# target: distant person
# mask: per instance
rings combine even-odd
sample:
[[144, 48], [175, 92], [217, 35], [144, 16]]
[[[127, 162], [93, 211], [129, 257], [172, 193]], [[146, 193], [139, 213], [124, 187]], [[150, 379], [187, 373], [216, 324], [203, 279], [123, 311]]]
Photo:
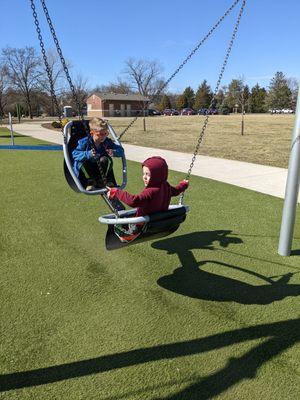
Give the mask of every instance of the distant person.
[[[142, 178], [144, 182], [145, 189], [137, 195], [133, 195], [123, 190], [108, 187], [108, 199], [117, 199], [131, 207], [137, 207], [136, 217], [148, 215], [154, 213], [167, 211], [172, 197], [180, 194], [188, 188], [189, 182], [186, 180], [181, 181], [176, 187], [171, 186], [167, 181], [168, 175], [168, 166], [165, 160], [158, 156], [147, 158], [142, 164]], [[132, 240], [138, 236], [142, 231], [144, 224], [137, 224], [121, 225], [115, 225], [115, 231], [118, 235], [121, 241], [127, 242]]]
[[113, 170], [113, 162], [111, 157], [123, 157], [123, 148], [119, 145], [115, 144], [112, 140], [107, 137], [109, 133], [107, 121], [99, 118], [94, 118], [89, 122], [90, 130], [90, 136], [87, 136], [78, 141], [77, 147], [73, 150], [72, 155], [74, 162], [73, 168], [76, 175], [86, 190], [91, 191], [104, 187], [105, 183], [97, 165], [97, 160], [100, 164], [106, 181], [106, 186], [117, 186]]

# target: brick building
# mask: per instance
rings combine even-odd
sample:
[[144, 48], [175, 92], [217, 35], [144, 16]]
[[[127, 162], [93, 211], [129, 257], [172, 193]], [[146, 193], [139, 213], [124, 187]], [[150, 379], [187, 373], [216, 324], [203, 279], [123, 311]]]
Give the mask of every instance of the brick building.
[[145, 103], [147, 109], [149, 99], [139, 94], [128, 94], [102, 93], [93, 93], [87, 100], [87, 117], [102, 117], [125, 116], [135, 116], [141, 114]]

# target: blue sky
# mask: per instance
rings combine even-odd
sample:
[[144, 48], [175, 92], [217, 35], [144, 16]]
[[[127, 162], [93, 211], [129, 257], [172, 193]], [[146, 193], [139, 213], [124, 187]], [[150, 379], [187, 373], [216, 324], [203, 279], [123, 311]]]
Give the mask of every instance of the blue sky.
[[[99, 0], [48, 0], [47, 3], [64, 55], [73, 65], [72, 74], [79, 73], [86, 77], [90, 86], [105, 84], [116, 80], [124, 68], [124, 62], [128, 57], [141, 58], [158, 61], [163, 66], [163, 77], [168, 78], [185, 57], [215, 22], [233, 2], [233, 0], [190, 0], [186, 3], [181, 0], [154, 0], [147, 2], [132, 0], [103, 1]], [[242, 76], [251, 87], [258, 82], [261, 86], [267, 86], [276, 71], [283, 71], [286, 76], [299, 79], [300, 68], [299, 31], [300, 0], [248, 0], [241, 24], [222, 83], [227, 84], [234, 78]], [[180, 93], [187, 86], [192, 86], [195, 90], [205, 78], [214, 88], [240, 5], [237, 6], [231, 14], [192, 59], [169, 85], [169, 90]], [[32, 46], [39, 48], [33, 21], [29, 0], [1, 0], [0, 48]], [[46, 45], [53, 48], [45, 20], [40, 12], [40, 21]], [[39, 10], [39, 0], [35, 0]]]

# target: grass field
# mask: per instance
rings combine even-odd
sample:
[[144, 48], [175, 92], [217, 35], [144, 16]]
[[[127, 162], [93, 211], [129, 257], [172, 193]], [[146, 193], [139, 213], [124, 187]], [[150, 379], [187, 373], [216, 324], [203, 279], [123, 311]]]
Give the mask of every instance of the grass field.
[[[161, 399], [184, 400], [233, 399], [298, 400], [300, 388], [300, 331], [299, 308], [300, 282], [300, 218], [298, 212], [292, 258], [283, 258], [277, 255], [277, 248], [282, 200], [229, 185], [195, 177], [185, 197], [191, 209], [186, 221], [172, 237], [130, 247], [114, 252], [106, 252], [104, 248], [105, 228], [97, 222], [97, 216], [107, 211], [98, 198], [75, 194], [65, 184], [62, 172], [62, 154], [58, 152], [26, 152], [0, 151], [1, 181], [0, 246], [1, 252], [0, 399], [41, 400], [56, 399], [65, 400], [148, 400]], [[141, 189], [140, 165], [129, 162], [129, 190], [135, 192]], [[183, 174], [171, 172], [169, 180], [173, 183], [182, 178]]]
[[[211, 116], [203, 143], [200, 148], [199, 154], [229, 159], [287, 168], [290, 151], [291, 139], [295, 115], [287, 115], [251, 114], [245, 116], [245, 128], [243, 137], [241, 133], [241, 116], [232, 114], [228, 116]], [[184, 152], [193, 153], [204, 120], [204, 116], [176, 116], [162, 117], [150, 117], [146, 119], [147, 132], [143, 132], [143, 119], [139, 118], [123, 137], [123, 142], [142, 146], [166, 149]], [[118, 118], [108, 118], [115, 131], [120, 134], [133, 118]], [[50, 122], [42, 124], [49, 129]]]
[[[249, 114], [245, 116], [245, 134], [241, 136], [241, 115], [217, 116], [211, 116], [203, 144], [200, 148], [200, 154], [218, 157], [286, 168], [288, 164], [289, 152], [294, 119], [294, 115]], [[150, 117], [146, 119], [147, 131], [143, 131], [142, 118], [138, 119], [135, 124], [123, 137], [123, 142], [149, 147], [160, 148], [192, 153], [203, 124], [204, 116], [179, 116], [165, 117]], [[113, 118], [109, 120], [118, 133], [128, 125], [130, 118]]]

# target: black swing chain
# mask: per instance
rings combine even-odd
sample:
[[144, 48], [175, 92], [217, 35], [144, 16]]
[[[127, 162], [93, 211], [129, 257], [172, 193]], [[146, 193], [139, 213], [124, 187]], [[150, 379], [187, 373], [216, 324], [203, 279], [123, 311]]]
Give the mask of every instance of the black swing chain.
[[42, 37], [38, 19], [34, 2], [34, 0], [30, 0], [31, 4], [31, 8], [33, 13], [34, 21], [35, 24], [38, 37], [43, 58], [48, 78], [50, 86], [50, 90], [52, 99], [53, 99], [58, 116], [62, 131], [62, 135], [63, 134], [62, 121], [60, 109], [57, 98], [55, 93], [54, 84], [52, 76], [46, 54], [45, 48]]
[[[173, 73], [162, 85], [153, 96], [150, 97], [149, 103], [153, 102], [161, 93], [167, 86], [170, 82], [179, 72], [192, 57], [205, 42], [213, 33], [217, 28], [230, 13], [234, 8], [241, 0], [235, 0], [231, 6], [227, 10], [219, 19], [208, 32], [199, 42], [195, 47], [182, 62]], [[131, 128], [138, 118], [137, 115], [130, 123], [122, 132], [119, 136], [120, 140], [124, 134]]]
[[[79, 100], [77, 95], [68, 69], [67, 64], [64, 57], [57, 37], [50, 15], [44, 0], [40, 0], [49, 28], [51, 32], [52, 36], [54, 42], [62, 65], [72, 93], [73, 98], [77, 106], [79, 115], [81, 120], [84, 121], [84, 119], [82, 111]], [[101, 165], [99, 158], [93, 155], [95, 160], [103, 182], [106, 187], [106, 183], [107, 185], [107, 180]], [[89, 138], [90, 136], [89, 132], [85, 123], [83, 123], [84, 128], [86, 133]], [[90, 142], [94, 150], [96, 151], [96, 147], [92, 139]]]
[[[243, 0], [242, 5], [237, 18], [232, 35], [230, 40], [219, 76], [216, 85], [210, 104], [209, 108], [212, 108], [215, 103], [215, 98], [218, 92], [221, 81], [231, 52], [232, 48], [240, 23], [241, 18], [246, 4], [246, 0]], [[193, 155], [187, 174], [185, 178], [187, 180], [190, 178], [191, 172], [193, 168], [199, 149], [204, 137], [209, 120], [209, 114], [207, 114], [204, 121], [195, 149]], [[183, 204], [182, 203], [184, 196], [184, 191], [180, 197], [179, 204]]]
[[[169, 78], [150, 99], [150, 102], [154, 100], [192, 57], [201, 46], [212, 34], [215, 30], [232, 10], [241, 0], [235, 0], [235, 1], [191, 52], [184, 60]], [[44, 0], [40, 0], [56, 47], [74, 99], [77, 105], [81, 120], [84, 119], [78, 98], [76, 94], [75, 89], [70, 76], [67, 65], [64, 58], [47, 8]], [[229, 57], [238, 29], [241, 18], [246, 4], [246, 0], [243, 1], [225, 57], [219, 76], [213, 95], [210, 105], [210, 109], [213, 106]], [[45, 65], [50, 84], [51, 94], [54, 100], [59, 117], [61, 123], [61, 119], [58, 103], [54, 90], [53, 82], [49, 67], [38, 21], [34, 3], [34, 0], [30, 0], [36, 27], [39, 39]], [[204, 123], [197, 142], [190, 166], [185, 179], [189, 179], [191, 172], [208, 124], [209, 119], [209, 115], [206, 115]], [[95, 157], [103, 181], [106, 185], [106, 178], [101, 165], [99, 159]], [[138, 118], [137, 115], [120, 135], [119, 140], [128, 131]], [[182, 202], [184, 195], [183, 193], [180, 198], [180, 203]], [[88, 133], [86, 125], [83, 124], [85, 129]], [[113, 211], [117, 213], [117, 209]]]
[[[78, 111], [81, 121], [85, 120], [84, 119], [79, 100], [77, 95], [65, 60], [54, 29], [51, 18], [44, 0], [40, 0], [42, 5], [43, 10], [47, 20], [57, 51], [72, 93], [73, 99], [78, 107]], [[52, 98], [53, 98], [61, 127], [64, 141], [65, 144], [66, 138], [63, 131], [61, 114], [54, 88], [54, 85], [49, 65], [46, 54], [45, 47], [43, 41], [36, 11], [34, 0], [30, 0], [33, 13], [34, 20], [39, 40], [44, 62], [50, 85], [50, 89]], [[93, 156], [95, 160], [103, 182], [105, 187], [107, 183], [107, 179], [100, 162], [99, 157]], [[85, 123], [83, 122], [83, 124], [87, 137], [90, 138], [90, 142], [94, 150], [96, 150], [96, 147], [93, 141], [90, 137], [90, 134], [87, 127]], [[111, 205], [113, 210], [116, 215], [118, 215], [118, 211]]]
[[71, 78], [69, 72], [67, 65], [60, 46], [59, 43], [53, 24], [46, 5], [44, 0], [40, 0], [46, 19], [54, 42], [62, 65], [67, 79], [72, 93], [73, 98], [77, 106], [78, 110], [78, 115], [79, 115], [82, 120], [83, 116], [79, 100], [77, 95]]

